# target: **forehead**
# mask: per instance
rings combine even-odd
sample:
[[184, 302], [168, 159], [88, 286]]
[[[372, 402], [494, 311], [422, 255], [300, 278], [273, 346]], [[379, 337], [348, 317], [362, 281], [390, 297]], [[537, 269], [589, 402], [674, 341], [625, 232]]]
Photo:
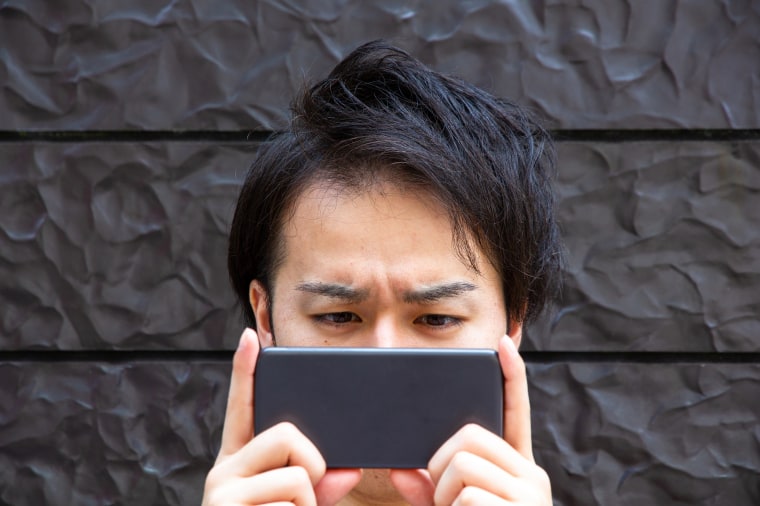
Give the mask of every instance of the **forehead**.
[[450, 228], [447, 212], [430, 191], [420, 186], [400, 184], [384, 179], [371, 181], [368, 185], [354, 186], [347, 186], [341, 183], [319, 182], [308, 186], [293, 203], [291, 217], [284, 223], [284, 229], [298, 220], [321, 220], [326, 221], [370, 215], [377, 215], [382, 218], [403, 218], [405, 214], [408, 218], [423, 216], [431, 221], [435, 221]]
[[297, 241], [312, 238], [307, 234], [321, 231], [328, 233], [332, 231], [345, 233], [346, 238], [353, 238], [361, 235], [380, 236], [385, 234], [386, 230], [377, 228], [369, 230], [361, 228], [350, 230], [341, 227], [353, 225], [360, 227], [363, 223], [374, 226], [384, 224], [408, 225], [411, 229], [422, 226], [433, 227], [453, 238], [451, 225], [446, 209], [433, 195], [430, 191], [420, 187], [397, 184], [384, 179], [373, 181], [370, 185], [354, 187], [328, 182], [321, 182], [310, 185], [295, 199], [288, 217], [283, 224], [282, 229], [286, 246], [297, 246]]
[[316, 248], [322, 248], [325, 254], [339, 255], [344, 247], [353, 246], [355, 251], [362, 251], [368, 255], [373, 253], [401, 251], [403, 245], [405, 253], [423, 255], [432, 253], [431, 248], [441, 253], [452, 253], [477, 272], [476, 257], [480, 257], [479, 252], [470, 245], [469, 237], [459, 238], [452, 227], [448, 211], [431, 191], [418, 185], [399, 184], [384, 178], [377, 178], [371, 184], [352, 187], [330, 182], [317, 182], [305, 188], [295, 200], [281, 228], [280, 247], [280, 266], [288, 257], [299, 256]]

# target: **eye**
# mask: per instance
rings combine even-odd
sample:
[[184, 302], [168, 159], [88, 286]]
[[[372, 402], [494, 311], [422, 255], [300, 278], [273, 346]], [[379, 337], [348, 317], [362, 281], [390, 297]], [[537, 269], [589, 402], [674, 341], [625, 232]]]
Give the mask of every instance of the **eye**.
[[349, 312], [337, 312], [333, 313], [327, 313], [314, 316], [317, 321], [335, 325], [346, 324], [346, 323], [357, 322], [361, 321], [359, 317], [355, 313]]
[[419, 316], [414, 322], [433, 327], [442, 328], [460, 325], [461, 324], [461, 320], [455, 317], [437, 314]]

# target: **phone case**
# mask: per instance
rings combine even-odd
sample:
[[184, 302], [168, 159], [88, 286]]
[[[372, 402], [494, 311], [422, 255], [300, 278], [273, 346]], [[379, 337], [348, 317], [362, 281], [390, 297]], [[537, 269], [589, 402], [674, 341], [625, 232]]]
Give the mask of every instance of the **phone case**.
[[437, 449], [462, 426], [468, 423], [476, 423], [499, 435], [503, 432], [503, 381], [496, 351], [483, 349], [371, 348], [304, 348], [270, 347], [261, 350], [255, 373], [254, 414], [254, 430], [256, 434], [282, 421], [291, 421], [317, 446], [330, 468], [424, 468]]

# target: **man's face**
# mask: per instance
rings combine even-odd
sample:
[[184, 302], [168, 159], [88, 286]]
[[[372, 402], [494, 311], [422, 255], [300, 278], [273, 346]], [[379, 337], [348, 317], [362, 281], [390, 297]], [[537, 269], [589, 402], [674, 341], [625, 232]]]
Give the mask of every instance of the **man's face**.
[[[457, 254], [448, 217], [443, 208], [424, 192], [417, 189], [404, 189], [390, 183], [378, 183], [369, 190], [356, 194], [321, 185], [310, 186], [297, 200], [292, 218], [283, 225], [284, 259], [274, 275], [272, 284], [274, 341], [282, 346], [465, 347], [495, 348], [499, 338], [508, 331], [500, 277], [481, 251], [472, 243], [480, 273], [476, 272]], [[255, 280], [251, 285], [250, 296], [263, 346], [273, 345], [273, 336], [263, 287]], [[509, 333], [519, 340], [519, 328], [512, 328]]]

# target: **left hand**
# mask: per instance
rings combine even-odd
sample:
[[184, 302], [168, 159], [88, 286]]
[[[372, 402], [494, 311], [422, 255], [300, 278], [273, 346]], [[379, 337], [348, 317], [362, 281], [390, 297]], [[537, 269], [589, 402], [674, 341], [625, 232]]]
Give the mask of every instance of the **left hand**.
[[499, 357], [504, 377], [504, 439], [481, 427], [473, 424], [465, 426], [440, 447], [430, 461], [426, 470], [392, 470], [391, 481], [400, 494], [413, 506], [482, 504], [497, 505], [532, 505], [551, 506], [552, 500], [550, 481], [546, 472], [535, 463], [532, 451], [529, 398], [525, 365], [510, 337], [506, 336], [501, 339], [499, 346]]

